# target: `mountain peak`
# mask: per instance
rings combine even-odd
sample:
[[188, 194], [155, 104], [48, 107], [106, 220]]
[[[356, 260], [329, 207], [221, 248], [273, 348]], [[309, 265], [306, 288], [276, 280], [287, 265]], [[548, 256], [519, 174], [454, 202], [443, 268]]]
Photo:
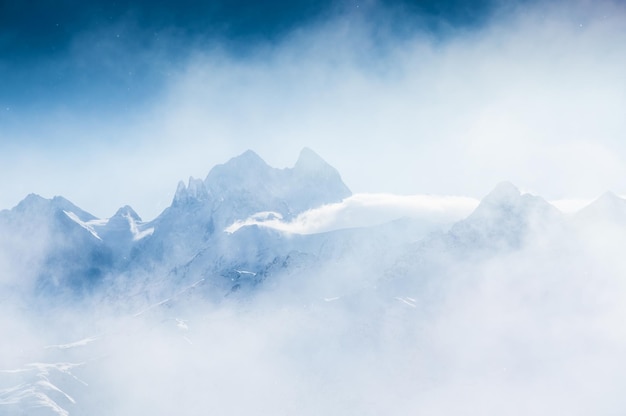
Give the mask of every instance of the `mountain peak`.
[[607, 191], [599, 197], [586, 207], [585, 206], [584, 210], [591, 210], [595, 209], [601, 211], [611, 211], [622, 210], [626, 208], [626, 200], [620, 197], [611, 191]]
[[510, 204], [517, 200], [521, 197], [521, 193], [517, 187], [510, 182], [506, 181], [499, 183], [488, 195], [483, 198], [483, 202], [492, 203], [503, 203]]
[[560, 219], [560, 213], [543, 198], [529, 194], [521, 194], [518, 188], [509, 182], [502, 182], [480, 202], [479, 206], [465, 219], [456, 223], [450, 230], [450, 235], [462, 246], [489, 247], [520, 247], [529, 232], [545, 229], [548, 225], [554, 223]]
[[129, 217], [135, 220], [136, 221], [141, 221], [141, 219], [139, 215], [133, 210], [133, 208], [128, 205], [126, 205], [120, 208], [119, 208], [115, 214], [112, 218], [124, 218]]
[[179, 181], [176, 192], [174, 198], [174, 203], [180, 203], [184, 201], [191, 200], [204, 201], [209, 199], [209, 193], [206, 188], [203, 180], [194, 178], [190, 176], [188, 180], [188, 184], [186, 187], [183, 181]]
[[254, 165], [258, 165], [267, 167], [268, 166], [264, 160], [255, 152], [249, 149], [244, 152], [238, 156], [232, 158], [227, 162], [223, 165], [233, 165], [238, 166], [242, 164], [247, 166]]
[[613, 203], [622, 204], [626, 203], [626, 200], [625, 200], [614, 193], [610, 191], [607, 191], [601, 195], [596, 201], [596, 202], [600, 202], [598, 201]]
[[44, 214], [54, 214], [55, 212], [66, 211], [72, 212], [83, 221], [87, 221], [96, 219], [96, 217], [73, 204], [72, 202], [61, 196], [54, 196], [51, 200], [32, 193], [25, 198], [14, 208], [15, 212], [23, 213], [27, 212], [31, 214], [35, 213]]
[[617, 212], [626, 212], [626, 199], [620, 197], [613, 192], [607, 191], [585, 208], [583, 209], [589, 211], [594, 210], [607, 213], [610, 212], [616, 213]]
[[511, 213], [515, 212], [519, 215], [533, 211], [539, 210], [548, 211], [556, 211], [556, 209], [541, 197], [526, 193], [522, 194], [516, 186], [509, 182], [501, 182], [486, 196], [482, 200], [474, 212], [470, 217], [490, 216], [496, 211]]
[[18, 213], [31, 213], [48, 211], [50, 208], [50, 200], [47, 199], [35, 193], [32, 193], [28, 195], [13, 208], [12, 211]]
[[187, 188], [184, 182], [185, 181], [180, 180], [177, 185], [177, 187], [174, 198], [174, 203], [181, 201], [186, 197], [187, 193]]
[[194, 178], [193, 177], [189, 177], [187, 189], [189, 196], [201, 200], [207, 200], [209, 195], [204, 185], [203, 180]]
[[626, 199], [620, 197], [612, 192], [607, 191], [598, 198], [577, 213], [577, 218], [610, 221], [616, 221], [622, 224], [626, 219]]
[[204, 181], [204, 186], [208, 193], [213, 195], [220, 194], [227, 188], [241, 188], [253, 184], [259, 185], [263, 182], [273, 169], [257, 154], [253, 150], [248, 150], [241, 154], [231, 159], [225, 163], [214, 166], [209, 172]]
[[294, 167], [295, 170], [308, 171], [315, 171], [323, 169], [327, 169], [331, 166], [316, 153], [308, 147], [304, 147], [301, 151]]
[[26, 207], [45, 203], [46, 199], [39, 195], [34, 193], [30, 193], [21, 201], [20, 201], [16, 207], [18, 210]]

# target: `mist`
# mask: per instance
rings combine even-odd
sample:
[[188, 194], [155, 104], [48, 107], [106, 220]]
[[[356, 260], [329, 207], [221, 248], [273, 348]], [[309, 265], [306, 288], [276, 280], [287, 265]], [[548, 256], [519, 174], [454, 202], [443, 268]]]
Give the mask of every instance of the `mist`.
[[[76, 102], [66, 96], [43, 107], [14, 108], [0, 116], [0, 173], [3, 179], [0, 207], [11, 207], [32, 191], [47, 197], [61, 194], [98, 217], [107, 219], [121, 206], [130, 204], [148, 221], [170, 206], [180, 178], [205, 178], [210, 168], [252, 147], [272, 166], [291, 167], [300, 148], [312, 147], [337, 169], [354, 194], [342, 201], [312, 208], [287, 220], [270, 213], [237, 219], [212, 242], [173, 265], [163, 259], [188, 249], [189, 240], [173, 241], [146, 267], [112, 268], [91, 289], [46, 291], [59, 284], [63, 261], [48, 269], [47, 252], [64, 249], [46, 223], [0, 224], [0, 413], [8, 415], [81, 415], [332, 414], [619, 415], [626, 407], [622, 392], [626, 386], [625, 259], [626, 228], [619, 216], [578, 211], [607, 189], [624, 194], [625, 121], [626, 13], [619, 2], [524, 2], [497, 7], [476, 27], [441, 26], [435, 33], [419, 18], [379, 4], [368, 4], [377, 19], [347, 9], [245, 48], [231, 49], [221, 41], [205, 42], [173, 32], [160, 33], [168, 47], [150, 46], [137, 56], [135, 46], [98, 45], [99, 58], [124, 73], [146, 63], [154, 70], [140, 86], [148, 94], [118, 98], [90, 90]], [[492, 213], [472, 218], [479, 201], [500, 180], [511, 180], [527, 192], [545, 197], [569, 215], [547, 210], [548, 220], [531, 216], [513, 224]], [[286, 249], [259, 273], [242, 268], [226, 276], [193, 266], [192, 259], [222, 252], [219, 262], [246, 255], [265, 255], [267, 241]], [[83, 33], [73, 41], [65, 65], [93, 58], [98, 33]], [[132, 39], [133, 25], [121, 23], [115, 31]], [[37, 271], [48, 271], [49, 286], [41, 285]], [[183, 50], [173, 60], [167, 48]]]
[[[235, 292], [221, 298], [201, 280], [181, 288], [175, 281], [151, 275], [112, 279], [107, 290], [78, 299], [68, 294], [38, 299], [36, 308], [26, 296], [5, 296], [1, 304], [0, 405], [5, 414], [74, 415], [204, 413], [208, 411], [224, 414], [367, 414], [420, 412], [443, 415], [463, 413], [478, 414], [619, 414], [623, 409], [625, 332], [623, 328], [625, 287], [622, 277], [626, 269], [621, 250], [626, 240], [623, 224], [602, 218], [574, 219], [549, 223], [531, 223], [520, 247], [499, 243], [485, 251], [428, 250], [439, 234], [388, 252], [378, 252], [374, 259], [367, 249], [372, 240], [332, 258], [271, 275], [252, 292]], [[15, 276], [16, 271], [3, 262], [3, 276]]]
[[[15, 110], [2, 132], [2, 176], [14, 178], [4, 184], [1, 206], [9, 208], [31, 191], [47, 197], [61, 194], [102, 219], [111, 216], [121, 205], [131, 204], [146, 221], [155, 217], [169, 205], [179, 179], [205, 176], [210, 167], [248, 149], [255, 149], [271, 166], [292, 166], [293, 156], [305, 145], [314, 149], [341, 172], [348, 186], [356, 193], [435, 194], [480, 198], [499, 180], [508, 180], [549, 199], [592, 199], [604, 191], [625, 192], [618, 178], [624, 175], [624, 74], [624, 8], [616, 2], [568, 2], [568, 4], [535, 2], [495, 8], [478, 28], [453, 27], [434, 33], [418, 17], [379, 5], [371, 6], [375, 20], [353, 10], [304, 25], [271, 40], [255, 42], [243, 51], [229, 49], [228, 43], [203, 42], [166, 32], [138, 54], [131, 25], [110, 31], [124, 34], [126, 43], [98, 47], [100, 58], [121, 71], [115, 62], [134, 62], [154, 69], [155, 77], [132, 79], [151, 93], [144, 100], [126, 99], [91, 110], [71, 107], [71, 101], [32, 112]], [[79, 62], [102, 37], [100, 32], [84, 34], [76, 40], [67, 62]], [[92, 103], [106, 95], [89, 91]], [[172, 58], [168, 50], [184, 51]]]

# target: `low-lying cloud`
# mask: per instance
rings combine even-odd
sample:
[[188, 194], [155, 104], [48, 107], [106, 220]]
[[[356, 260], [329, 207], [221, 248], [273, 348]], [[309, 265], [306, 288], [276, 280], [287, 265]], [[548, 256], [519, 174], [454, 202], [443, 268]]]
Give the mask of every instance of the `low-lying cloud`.
[[[459, 246], [446, 246], [435, 236], [414, 244], [381, 248], [364, 233], [340, 255], [315, 264], [280, 261], [292, 269], [271, 275], [252, 293], [221, 295], [208, 282], [217, 276], [196, 276], [182, 291], [174, 277], [149, 272], [112, 277], [104, 296], [28, 298], [33, 285], [32, 269], [51, 243], [44, 234], [35, 248], [0, 246], [0, 411], [5, 414], [78, 415], [334, 414], [547, 415], [623, 414], [626, 365], [624, 224], [619, 221], [576, 223], [574, 217], [547, 229], [537, 226], [521, 247], [459, 253]], [[148, 220], [168, 206], [179, 178], [204, 177], [210, 167], [252, 147], [273, 166], [290, 166], [301, 147], [310, 146], [341, 172], [354, 197], [309, 211], [288, 222], [268, 213], [242, 222], [303, 234], [374, 224], [400, 216], [424, 219], [428, 226], [461, 219], [498, 181], [506, 179], [547, 199], [592, 198], [609, 189], [623, 193], [626, 63], [623, 5], [615, 2], [580, 2], [551, 4], [541, 2], [501, 10], [486, 26], [438, 37], [415, 30], [398, 39], [362, 20], [343, 18], [298, 31], [250, 56], [237, 56], [216, 48], [201, 48], [173, 72], [157, 99], [121, 123], [90, 119], [67, 126], [63, 115], [53, 114], [38, 127], [55, 126], [45, 137], [72, 135], [52, 152], [42, 139], [0, 154], [4, 206], [13, 205], [27, 193], [61, 194], [100, 217], [109, 217], [120, 205], [131, 204]], [[32, 132], [0, 131], [0, 140], [30, 137]], [[581, 202], [561, 201], [561, 208], [576, 211]], [[395, 196], [428, 193], [471, 197]]]
[[539, 229], [521, 248], [477, 257], [448, 256], [439, 268], [424, 268], [419, 259], [429, 259], [416, 246], [393, 255], [412, 258], [417, 268], [383, 277], [367, 267], [373, 260], [354, 252], [351, 257], [267, 281], [253, 296], [224, 298], [218, 304], [189, 292], [151, 301], [141, 296], [99, 300], [91, 306], [74, 307], [68, 299], [43, 315], [14, 301], [1, 303], [0, 328], [5, 336], [0, 344], [0, 410], [13, 414], [31, 410], [43, 415], [172, 414], [202, 415], [211, 412], [234, 415], [255, 413], [329, 415], [427, 412], [442, 415], [465, 413], [487, 415], [549, 415], [561, 411], [575, 415], [620, 413], [624, 406], [621, 393], [624, 382], [626, 333], [623, 329], [625, 287], [622, 277], [626, 267], [620, 249], [626, 241], [624, 230], [613, 223], [609, 234], [602, 227], [569, 225], [565, 228]]
[[334, 230], [379, 225], [401, 218], [408, 218], [422, 222], [427, 230], [432, 231], [437, 228], [442, 228], [468, 215], [478, 204], [477, 200], [470, 198], [448, 196], [418, 195], [366, 194], [356, 194], [338, 203], [329, 204], [303, 212], [290, 221], [285, 221], [278, 213], [259, 213], [248, 218], [237, 221], [227, 228], [226, 232], [232, 233], [245, 226], [256, 225], [289, 233], [304, 234], [311, 234], [330, 231]]

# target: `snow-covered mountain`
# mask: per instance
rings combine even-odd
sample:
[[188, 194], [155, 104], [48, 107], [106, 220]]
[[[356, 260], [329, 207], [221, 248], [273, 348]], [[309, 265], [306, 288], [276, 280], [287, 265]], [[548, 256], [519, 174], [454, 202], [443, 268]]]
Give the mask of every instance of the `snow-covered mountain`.
[[477, 208], [466, 218], [457, 222], [446, 232], [433, 233], [427, 237], [406, 247], [404, 251], [396, 256], [394, 264], [385, 271], [385, 288], [392, 293], [399, 291], [420, 299], [437, 298], [432, 291], [439, 290], [446, 279], [466, 275], [476, 264], [526, 248], [529, 242], [535, 244], [563, 227], [564, 215], [542, 198], [529, 194], [522, 194], [517, 187], [508, 182], [502, 182], [483, 198]]
[[13, 209], [0, 212], [0, 243], [3, 266], [20, 278], [3, 282], [9, 286], [36, 287], [45, 291], [70, 290], [88, 290], [97, 285], [113, 263], [113, 254], [111, 248], [97, 234], [94, 229], [99, 220], [62, 197], [57, 196], [51, 199], [45, 199], [37, 195], [30, 194]]
[[[361, 398], [379, 386], [381, 377], [389, 377], [391, 403], [397, 402], [396, 392], [403, 389], [411, 409], [416, 392], [425, 386], [444, 385], [443, 402], [448, 403], [448, 378], [454, 387], [461, 376], [462, 390], [476, 381], [475, 373], [496, 387], [507, 383], [516, 393], [524, 380], [533, 394], [544, 373], [532, 373], [555, 365], [550, 383], [589, 358], [590, 350], [598, 367], [578, 367], [590, 377], [606, 376], [620, 359], [623, 345], [614, 346], [623, 311], [623, 247], [626, 243], [626, 202], [609, 192], [571, 218], [563, 215], [540, 197], [522, 193], [510, 183], [499, 184], [467, 218], [426, 236], [412, 219], [399, 219], [382, 225], [309, 234], [291, 234], [258, 224], [229, 227], [250, 217], [292, 219], [304, 211], [340, 200], [351, 194], [336, 170], [306, 148], [292, 168], [274, 169], [250, 151], [212, 169], [205, 180], [190, 178], [187, 184], [180, 183], [170, 206], [154, 220], [145, 223], [129, 205], [121, 208], [109, 219], [98, 219], [61, 197], [47, 199], [32, 194], [11, 210], [0, 211], [0, 328], [7, 342], [0, 344], [0, 414], [58, 415], [171, 414], [183, 408], [190, 414], [205, 414], [207, 385], [213, 393], [211, 406], [224, 395], [222, 408], [230, 410], [242, 391], [277, 397], [275, 409], [284, 409], [283, 391], [298, 398], [288, 412], [298, 411], [310, 396], [309, 385], [327, 394], [329, 382], [352, 398], [356, 385]], [[279, 395], [273, 383], [258, 382], [285, 369]], [[339, 410], [328, 408], [323, 414], [352, 412], [352, 401]], [[485, 404], [502, 392], [499, 388], [486, 395]], [[181, 375], [194, 383], [179, 383]], [[549, 353], [539, 354], [547, 343]]]
[[[205, 180], [190, 178], [187, 185], [180, 182], [171, 205], [155, 219], [146, 225], [146, 229], [153, 230], [152, 234], [137, 242], [130, 252], [128, 265], [135, 270], [148, 271], [170, 281], [189, 282], [199, 277], [209, 279], [219, 286], [238, 287], [232, 276], [260, 276], [263, 269], [277, 257], [290, 251], [284, 235], [264, 229], [247, 228], [233, 234], [224, 233], [225, 229], [234, 222], [262, 212], [282, 218], [289, 219], [304, 211], [324, 204], [338, 202], [351, 194], [338, 172], [311, 150], [304, 148], [293, 168], [279, 169], [268, 166], [255, 152], [249, 151], [211, 169]], [[236, 270], [246, 270], [243, 274]]]
[[595, 200], [593, 202], [576, 213], [575, 218], [576, 222], [615, 224], [621, 224], [626, 226], [626, 200], [618, 196], [611, 192], [606, 192]]
[[15, 208], [0, 215], [0, 226], [4, 228], [2, 244], [9, 248], [2, 253], [35, 251], [42, 264], [29, 264], [42, 287], [62, 286], [69, 281], [72, 289], [88, 288], [108, 274], [124, 274], [141, 271], [168, 279], [182, 270], [202, 270], [201, 275], [231, 276], [239, 268], [250, 268], [255, 275], [279, 256], [293, 250], [278, 233], [263, 229], [246, 228], [232, 235], [222, 232], [228, 225], [260, 212], [267, 212], [287, 220], [306, 210], [328, 203], [338, 202], [351, 194], [338, 172], [310, 149], [304, 148], [293, 168], [279, 169], [270, 167], [254, 152], [248, 151], [222, 165], [215, 166], [204, 180], [190, 178], [187, 185], [179, 183], [171, 205], [153, 221], [145, 224], [130, 206], [121, 207], [110, 219], [100, 220], [59, 196], [49, 200], [31, 194]]
[[[1, 264], [29, 277], [21, 280], [44, 292], [69, 290], [87, 293], [99, 286], [139, 290], [144, 287], [156, 288], [156, 294], [166, 288], [200, 284], [198, 289], [207, 295], [220, 297], [243, 288], [253, 288], [268, 278], [277, 279], [282, 275], [331, 264], [355, 271], [372, 271], [381, 276], [405, 276], [415, 274], [431, 274], [450, 258], [471, 258], [476, 255], [486, 256], [523, 247], [529, 237], [548, 232], [564, 222], [562, 214], [541, 197], [522, 193], [511, 183], [502, 183], [486, 196], [470, 215], [450, 228], [416, 241], [418, 234], [412, 232], [411, 220], [398, 221], [384, 226], [342, 230], [310, 235], [294, 235], [256, 225], [244, 226], [233, 232], [223, 232], [234, 223], [255, 216], [280, 218], [287, 221], [307, 210], [339, 201], [351, 195], [338, 172], [311, 150], [304, 148], [293, 168], [278, 169], [268, 166], [256, 153], [249, 151], [211, 169], [205, 180], [190, 178], [187, 184], [179, 183], [171, 205], [152, 221], [144, 222], [130, 206], [121, 207], [110, 219], [98, 219], [61, 197], [46, 199], [32, 194], [11, 210], [0, 212]], [[579, 214], [580, 218], [615, 216], [626, 219], [626, 201], [611, 194], [607, 194]]]
[[215, 166], [209, 173], [203, 183], [204, 189], [199, 181], [193, 186], [191, 181], [187, 192], [182, 193], [186, 196], [190, 194], [189, 190], [203, 197], [211, 199], [212, 215], [215, 225], [222, 229], [236, 220], [246, 218], [255, 213], [263, 211], [279, 213], [284, 219], [289, 219], [304, 211], [327, 203], [338, 202], [352, 194], [342, 181], [338, 172], [310, 149], [304, 148], [293, 168], [279, 169], [270, 167], [255, 153], [250, 150], [222, 165]]
[[470, 216], [454, 225], [448, 234], [450, 243], [462, 249], [482, 249], [515, 248], [521, 246], [530, 233], [541, 232], [546, 228], [561, 221], [561, 213], [541, 197], [528, 194], [523, 194], [512, 184], [508, 182], [501, 182], [495, 189], [482, 199], [481, 203]]

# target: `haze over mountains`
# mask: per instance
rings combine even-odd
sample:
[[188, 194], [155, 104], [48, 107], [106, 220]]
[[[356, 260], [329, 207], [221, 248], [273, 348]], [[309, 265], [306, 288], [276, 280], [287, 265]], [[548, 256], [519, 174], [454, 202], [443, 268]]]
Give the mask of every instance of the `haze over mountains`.
[[[120, 275], [149, 271], [164, 275], [172, 273], [183, 274], [173, 281], [204, 278], [208, 276], [225, 291], [229, 290], [227, 280], [237, 280], [243, 276], [238, 270], [246, 270], [245, 276], [257, 276], [253, 281], [259, 281], [275, 261], [294, 252], [316, 257], [324, 247], [326, 256], [335, 257], [341, 255], [326, 247], [353, 244], [346, 242], [365, 230], [348, 230], [315, 236], [285, 235], [262, 226], [265, 221], [291, 221], [305, 211], [341, 201], [351, 195], [338, 172], [310, 149], [304, 148], [293, 168], [278, 169], [268, 166], [257, 154], [250, 150], [212, 169], [204, 180], [190, 177], [187, 185], [180, 181], [170, 207], [153, 220], [145, 223], [130, 206], [121, 207], [110, 219], [99, 219], [77, 207], [62, 197], [55, 197], [49, 200], [33, 194], [28, 196], [13, 209], [0, 213], [3, 253], [16, 253], [11, 258], [18, 259], [13, 266], [20, 270], [20, 285], [32, 286], [38, 293], [63, 292], [91, 292]], [[446, 236], [448, 246], [465, 246], [469, 250], [497, 244], [519, 247], [528, 228], [540, 223], [545, 226], [558, 221], [559, 212], [542, 199], [528, 195], [522, 195], [512, 184], [502, 183], [492, 192], [467, 219], [454, 225]], [[398, 245], [419, 238], [415, 221], [406, 220], [402, 227], [384, 226]], [[606, 207], [606, 196], [580, 214], [584, 217], [594, 210], [609, 211], [613, 217], [619, 209]], [[255, 225], [238, 228], [233, 232], [230, 226], [253, 218]], [[365, 237], [374, 247], [378, 239]], [[36, 256], [38, 263], [29, 259], [29, 255]], [[181, 267], [194, 272], [180, 272]]]
[[[90, 291], [115, 275], [145, 271], [167, 274], [185, 268], [184, 276], [189, 279], [209, 277], [216, 282], [226, 275], [236, 280], [242, 276], [235, 270], [247, 270], [246, 274], [261, 277], [274, 262], [294, 252], [316, 257], [324, 247], [330, 257], [339, 256], [327, 246], [342, 246], [366, 231], [354, 229], [307, 236], [281, 233], [264, 226], [275, 221], [290, 222], [303, 212], [328, 204], [337, 203], [352, 195], [337, 171], [309, 148], [304, 148], [293, 168], [279, 169], [268, 166], [257, 154], [250, 150], [212, 169], [204, 180], [190, 177], [187, 184], [180, 182], [170, 207], [153, 220], [145, 223], [130, 206], [121, 207], [110, 219], [99, 219], [77, 207], [62, 197], [47, 199], [31, 194], [11, 210], [1, 211], [3, 253], [23, 253], [27, 255], [6, 255], [12, 259], [38, 257], [38, 261], [15, 262], [22, 269], [19, 285], [29, 282], [42, 291]], [[549, 228], [565, 220], [563, 215], [543, 199], [527, 194], [522, 195], [511, 183], [500, 183], [468, 218], [453, 225], [445, 235], [445, 245], [471, 251], [499, 246], [519, 248], [529, 233]], [[617, 220], [626, 214], [626, 201], [612, 194], [606, 194], [575, 216], [577, 221], [594, 221], [606, 217]], [[391, 224], [370, 230], [372, 234], [387, 232], [396, 244], [404, 244], [425, 236], [415, 220], [405, 219], [402, 227]], [[366, 238], [374, 247], [379, 238]], [[432, 227], [431, 231], [444, 228], [440, 224]], [[376, 254], [383, 256], [384, 246]]]
[[[626, 201], [608, 192], [575, 215], [565, 215], [537, 195], [523, 194], [511, 183], [499, 183], [469, 216], [452, 224], [403, 217], [380, 225], [306, 234], [283, 232], [274, 225], [294, 221], [309, 210], [340, 202], [352, 195], [338, 172], [310, 149], [303, 149], [293, 168], [272, 168], [250, 150], [210, 170], [205, 180], [192, 178], [179, 184], [171, 205], [152, 221], [144, 222], [130, 206], [121, 207], [110, 219], [98, 219], [61, 197], [47, 199], [31, 194], [11, 210], [0, 211], [0, 323], [6, 340], [0, 347], [0, 413], [50, 415], [168, 414], [247, 413], [254, 410], [276, 414], [335, 414], [400, 413], [422, 408], [437, 414], [456, 414], [465, 407], [480, 409], [480, 414], [552, 414], [556, 408], [571, 414], [626, 408], [614, 396], [614, 386], [624, 386], [624, 376], [607, 369], [626, 367], [620, 348], [626, 346], [625, 331], [614, 326], [624, 315], [623, 248], [626, 241]], [[603, 386], [589, 390], [588, 379]], [[237, 400], [243, 390], [250, 401]], [[523, 399], [537, 396], [539, 405]], [[377, 397], [372, 404], [362, 397]], [[576, 371], [575, 379], [563, 374]]]

